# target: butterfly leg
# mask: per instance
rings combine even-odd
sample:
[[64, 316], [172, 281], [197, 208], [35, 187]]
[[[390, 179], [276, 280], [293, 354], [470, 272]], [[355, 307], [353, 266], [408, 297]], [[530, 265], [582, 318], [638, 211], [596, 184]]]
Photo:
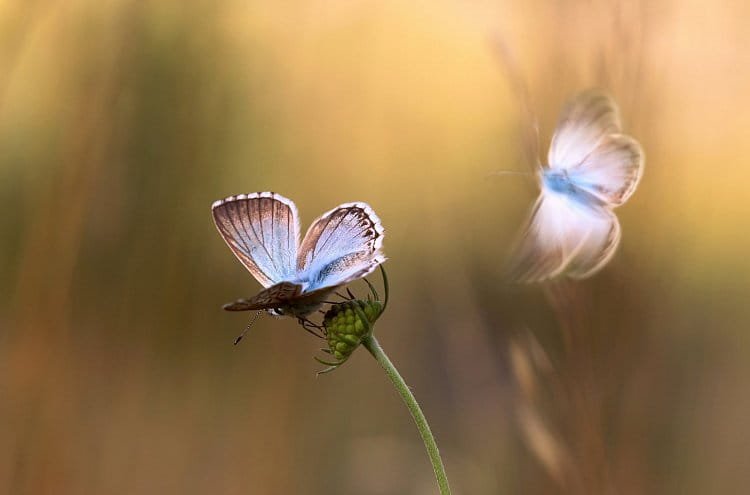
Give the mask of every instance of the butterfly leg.
[[337, 291], [333, 293], [342, 299], [346, 301], [348, 301], [354, 299], [353, 295], [351, 293], [347, 287], [347, 291], [349, 295], [344, 295]]
[[324, 335], [322, 333], [325, 329], [320, 325], [318, 325], [307, 319], [303, 317], [298, 317], [298, 321], [301, 326], [307, 331], [313, 335], [319, 338], [324, 338]]
[[317, 330], [323, 331], [324, 329], [325, 328], [321, 325], [313, 322], [307, 318], [305, 317], [298, 317], [298, 321], [302, 324], [306, 325]]

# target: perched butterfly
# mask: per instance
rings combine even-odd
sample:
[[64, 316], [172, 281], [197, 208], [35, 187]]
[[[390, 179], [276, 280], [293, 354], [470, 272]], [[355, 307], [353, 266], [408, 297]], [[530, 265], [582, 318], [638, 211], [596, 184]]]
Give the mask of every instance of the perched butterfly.
[[534, 282], [549, 279], [562, 274], [578, 279], [590, 276], [603, 267], [613, 256], [621, 236], [620, 225], [612, 210], [626, 201], [634, 191], [642, 175], [645, 154], [636, 140], [621, 133], [617, 106], [611, 98], [599, 92], [589, 91], [581, 94], [569, 102], [563, 110], [549, 149], [547, 166], [542, 166], [539, 172], [541, 193], [533, 209], [529, 224], [517, 250], [515, 269], [519, 281]]
[[366, 203], [351, 203], [343, 204], [324, 214], [313, 222], [301, 243], [297, 208], [291, 200], [271, 191], [233, 196], [214, 202], [212, 208], [214, 221], [222, 237], [235, 255], [265, 289], [250, 299], [242, 299], [224, 306], [228, 311], [267, 310], [273, 314], [303, 317], [319, 308], [328, 295], [343, 285], [367, 275], [386, 259], [381, 250], [385, 232], [379, 219]]

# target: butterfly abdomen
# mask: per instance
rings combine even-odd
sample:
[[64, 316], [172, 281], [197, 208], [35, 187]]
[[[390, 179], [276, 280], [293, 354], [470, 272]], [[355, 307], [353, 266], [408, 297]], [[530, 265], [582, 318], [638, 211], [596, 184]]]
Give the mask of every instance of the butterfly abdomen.
[[591, 184], [579, 182], [575, 177], [570, 175], [564, 170], [560, 171], [551, 169], [546, 169], [542, 175], [543, 186], [546, 190], [563, 195], [577, 202], [586, 206], [594, 205], [599, 206], [604, 204], [600, 198], [588, 190], [597, 188]]

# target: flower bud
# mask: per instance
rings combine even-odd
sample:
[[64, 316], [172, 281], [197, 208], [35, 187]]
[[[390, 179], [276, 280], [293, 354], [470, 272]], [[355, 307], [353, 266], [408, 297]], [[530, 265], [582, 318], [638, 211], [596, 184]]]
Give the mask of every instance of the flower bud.
[[[326, 331], [326, 338], [330, 353], [333, 357], [336, 365], [340, 365], [349, 358], [352, 353], [371, 332], [372, 326], [383, 310], [383, 305], [378, 301], [352, 300], [333, 305], [325, 314], [323, 324]], [[368, 318], [366, 322], [361, 319], [362, 314]]]

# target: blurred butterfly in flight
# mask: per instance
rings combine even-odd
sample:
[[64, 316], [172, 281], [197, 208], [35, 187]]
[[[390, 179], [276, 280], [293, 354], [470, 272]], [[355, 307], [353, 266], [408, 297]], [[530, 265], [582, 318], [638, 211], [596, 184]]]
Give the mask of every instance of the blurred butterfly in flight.
[[367, 275], [386, 259], [381, 250], [385, 232], [379, 219], [370, 206], [364, 203], [351, 203], [343, 204], [324, 214], [313, 222], [301, 242], [297, 208], [291, 200], [271, 191], [233, 196], [212, 203], [212, 211], [215, 224], [226, 243], [240, 261], [265, 289], [249, 299], [242, 299], [224, 306], [228, 311], [266, 310], [272, 314], [303, 318], [320, 307], [329, 295], [341, 286]]
[[517, 249], [515, 267], [517, 279], [526, 282], [539, 282], [563, 274], [575, 279], [581, 279], [593, 275], [611, 259], [619, 243], [621, 234], [619, 222], [613, 211], [615, 207], [622, 205], [633, 193], [641, 177], [644, 163], [644, 154], [638, 142], [622, 133], [617, 106], [611, 97], [595, 91], [588, 91], [577, 96], [565, 106], [552, 139], [548, 155], [548, 165], [540, 167], [539, 174], [541, 193], [534, 207], [526, 230]]

